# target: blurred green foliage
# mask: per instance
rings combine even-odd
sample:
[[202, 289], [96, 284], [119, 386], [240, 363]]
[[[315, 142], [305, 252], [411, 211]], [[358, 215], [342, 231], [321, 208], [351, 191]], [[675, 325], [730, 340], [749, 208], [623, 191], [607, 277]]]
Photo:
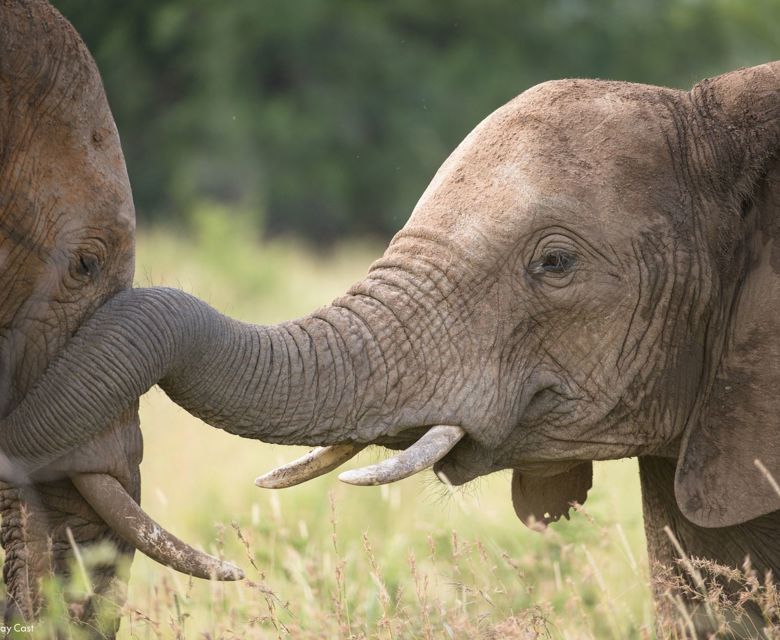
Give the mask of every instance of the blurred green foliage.
[[577, 76], [611, 78], [687, 88], [700, 77], [780, 57], [780, 0], [551, 0], [397, 0], [391, 3], [356, 0], [138, 0], [108, 3], [101, 0], [53, 0], [83, 36], [98, 62], [121, 134], [140, 219], [180, 221], [201, 202], [222, 204], [234, 211], [251, 212], [252, 223], [260, 233], [294, 233], [321, 243], [348, 234], [388, 235], [401, 226], [438, 166], [470, 129], [488, 113], [528, 87], [546, 79]]

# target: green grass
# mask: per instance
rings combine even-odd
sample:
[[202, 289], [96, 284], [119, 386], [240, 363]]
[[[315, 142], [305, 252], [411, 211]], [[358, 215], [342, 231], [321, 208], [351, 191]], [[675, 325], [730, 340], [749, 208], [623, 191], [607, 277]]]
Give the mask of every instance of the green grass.
[[[494, 474], [453, 492], [426, 473], [388, 487], [360, 488], [340, 484], [334, 473], [297, 487], [272, 493], [253, 486], [255, 476], [299, 455], [302, 451], [238, 438], [208, 427], [169, 402], [162, 392], [154, 390], [142, 399], [141, 411], [144, 436], [143, 505], [152, 516], [190, 543], [240, 563], [249, 577], [244, 583], [222, 584], [187, 579], [139, 555], [135, 560], [120, 638], [533, 638], [644, 638], [652, 636], [652, 612], [636, 464], [633, 460], [596, 464], [594, 487], [583, 510], [541, 534], [527, 530], [512, 513], [509, 473]], [[215, 212], [201, 213], [198, 232], [189, 237], [160, 230], [139, 233], [137, 283], [181, 287], [203, 298], [221, 310], [246, 320], [268, 323], [299, 316], [331, 300], [364, 274], [381, 252], [380, 246], [346, 244], [318, 255], [289, 242], [255, 242], [249, 234], [230, 229]], [[379, 459], [382, 451], [367, 451], [352, 466]]]

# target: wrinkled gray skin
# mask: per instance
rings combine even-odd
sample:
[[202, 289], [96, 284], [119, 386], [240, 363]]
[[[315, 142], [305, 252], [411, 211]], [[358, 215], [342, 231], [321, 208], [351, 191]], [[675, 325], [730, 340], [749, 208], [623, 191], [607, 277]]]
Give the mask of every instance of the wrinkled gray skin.
[[428, 427], [439, 424], [461, 425], [468, 435], [437, 465], [455, 485], [500, 469], [514, 469], [513, 497], [517, 514], [559, 517], [590, 482], [590, 461], [639, 455], [650, 560], [671, 566], [675, 552], [662, 528], [667, 524], [687, 553], [735, 566], [749, 554], [754, 568], [780, 575], [780, 500], [753, 464], [755, 457], [780, 478], [779, 393], [780, 253], [776, 253], [780, 191], [780, 62], [706, 80], [687, 92], [623, 83], [571, 80], [546, 83], [530, 89], [480, 123], [442, 166], [406, 224], [365, 278], [332, 304], [301, 319], [270, 327], [248, 325], [226, 318], [191, 296], [170, 289], [135, 289], [118, 294], [85, 322], [36, 387], [2, 423], [0, 445], [23, 469], [32, 470], [93, 437], [156, 382], [183, 407], [211, 424], [245, 437], [290, 444], [380, 443], [397, 448], [408, 446]]
[[[0, 0], [0, 417], [12, 412], [84, 319], [115, 293], [131, 286], [134, 260], [134, 208], [119, 140], [95, 65], [73, 28], [44, 1]], [[38, 580], [52, 572], [67, 578], [72, 558], [67, 528], [79, 546], [109, 540], [120, 550], [127, 565], [133, 550], [115, 536], [85, 502], [62, 472], [102, 470], [115, 476], [137, 500], [140, 494], [139, 466], [142, 447], [134, 401], [107, 421], [100, 436], [59, 460], [37, 469], [34, 476], [16, 473], [14, 485], [0, 483], [1, 542], [5, 552], [6, 620], [34, 620], [42, 605]], [[99, 567], [92, 577], [96, 593], [121, 604], [126, 577], [119, 564]], [[98, 627], [93, 606], [101, 597], [70, 602], [70, 613], [98, 632], [112, 636], [118, 617], [107, 616], [106, 626]], [[0, 464], [6, 478], [8, 464]]]

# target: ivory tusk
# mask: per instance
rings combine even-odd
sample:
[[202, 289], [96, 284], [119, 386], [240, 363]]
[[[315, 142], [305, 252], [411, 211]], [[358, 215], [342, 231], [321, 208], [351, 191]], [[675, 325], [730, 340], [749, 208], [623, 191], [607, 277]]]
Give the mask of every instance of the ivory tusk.
[[339, 479], [344, 482], [355, 485], [366, 486], [384, 484], [401, 480], [431, 466], [442, 458], [465, 436], [465, 432], [461, 427], [455, 426], [439, 425], [431, 428], [418, 440], [408, 448], [397, 455], [371, 466], [353, 470], [347, 471], [339, 475]]
[[147, 515], [114, 477], [106, 474], [91, 473], [74, 475], [71, 479], [75, 487], [95, 511], [113, 531], [137, 549], [152, 559], [185, 574], [201, 578], [230, 581], [244, 579], [244, 574], [241, 569], [230, 563], [196, 550], [167, 531]]
[[363, 444], [348, 444], [323, 447], [317, 447], [303, 456], [293, 461], [256, 478], [255, 482], [257, 486], [269, 489], [275, 489], [291, 487], [320, 476], [333, 470], [359, 453], [367, 445]]

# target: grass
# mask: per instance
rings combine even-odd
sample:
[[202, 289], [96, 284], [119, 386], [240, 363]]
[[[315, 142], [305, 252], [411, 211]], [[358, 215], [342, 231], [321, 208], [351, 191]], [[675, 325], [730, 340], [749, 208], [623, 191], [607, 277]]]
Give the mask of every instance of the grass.
[[[430, 477], [422, 476], [385, 488], [357, 488], [339, 484], [333, 474], [292, 489], [272, 493], [253, 487], [253, 477], [300, 452], [233, 438], [198, 423], [157, 393], [145, 399], [142, 413], [146, 443], [144, 505], [151, 514], [187, 540], [238, 562], [247, 572], [251, 581], [223, 586], [187, 580], [139, 556], [135, 563], [130, 592], [130, 612], [123, 628], [123, 637], [303, 638], [473, 638], [527, 638], [530, 624], [544, 637], [595, 638], [647, 637], [652, 622], [635, 465], [630, 461], [597, 465], [596, 486], [584, 510], [543, 535], [526, 530], [515, 517], [509, 500], [509, 475], [502, 474], [482, 480], [477, 487], [450, 494]], [[379, 454], [364, 454], [361, 461], [374, 460]]]
[[[151, 515], [190, 543], [238, 562], [247, 572], [248, 580], [230, 585], [191, 580], [139, 556], [135, 560], [120, 638], [428, 638], [651, 638], [653, 621], [636, 462], [597, 463], [594, 487], [584, 508], [542, 534], [528, 531], [512, 513], [509, 473], [495, 474], [458, 491], [448, 490], [427, 473], [388, 487], [358, 488], [340, 484], [333, 474], [292, 489], [270, 492], [253, 487], [254, 476], [299, 455], [302, 451], [236, 438], [208, 427], [169, 402], [162, 392], [152, 391], [142, 399], [141, 413], [145, 442], [143, 505]], [[255, 243], [249, 234], [228, 227], [215, 211], [200, 212], [198, 231], [188, 239], [159, 229], [138, 234], [137, 284], [181, 286], [233, 316], [267, 324], [301, 315], [341, 294], [381, 254], [381, 247], [348, 244], [318, 255], [290, 242]], [[352, 466], [378, 460], [382, 452], [364, 452]]]

